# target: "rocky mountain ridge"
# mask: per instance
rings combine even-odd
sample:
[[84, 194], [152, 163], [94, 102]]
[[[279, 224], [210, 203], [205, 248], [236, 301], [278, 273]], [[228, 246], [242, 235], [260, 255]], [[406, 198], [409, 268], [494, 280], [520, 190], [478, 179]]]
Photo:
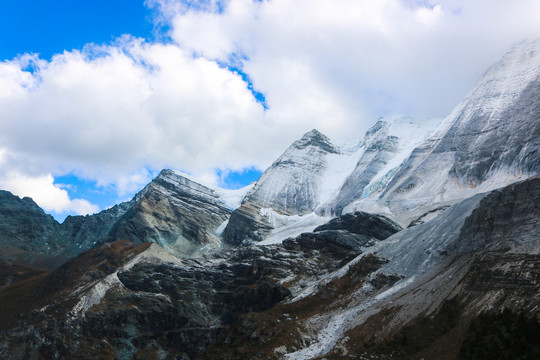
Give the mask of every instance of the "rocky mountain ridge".
[[[538, 102], [540, 85], [540, 40], [534, 40], [518, 44], [486, 72], [473, 89], [445, 120], [433, 135], [423, 144], [416, 149], [383, 189], [372, 195], [389, 215], [406, 211], [410, 214], [419, 215], [427, 209], [451, 203], [478, 193], [495, 189], [539, 173], [540, 109]], [[366, 208], [374, 209], [374, 202], [368, 198], [350, 205], [348, 210]]]
[[6, 191], [0, 192], [0, 253], [1, 259], [10, 263], [50, 269], [58, 266], [67, 260], [97, 245], [120, 240], [139, 242], [155, 242], [179, 256], [190, 256], [204, 248], [220, 248], [217, 231], [222, 224], [227, 221], [232, 211], [227, 204], [214, 190], [193, 181], [170, 170], [163, 170], [158, 176], [134, 197], [131, 201], [119, 204], [97, 214], [86, 216], [68, 216], [61, 225], [29, 198], [21, 199]]
[[[291, 146], [280, 158], [295, 160], [284, 162], [295, 171], [285, 168], [279, 159], [264, 173], [253, 189], [268, 189], [252, 199], [248, 194], [244, 201], [245, 205], [234, 212], [224, 234], [224, 241], [235, 245], [247, 241], [260, 241], [271, 235], [276, 227], [269, 219], [273, 212], [282, 215], [309, 215], [310, 210], [322, 218], [361, 210], [384, 214], [405, 226], [427, 212], [450, 205], [478, 193], [489, 191], [538, 174], [540, 161], [540, 107], [537, 100], [540, 96], [540, 40], [519, 43], [485, 73], [473, 89], [441, 124], [436, 120], [422, 120], [418, 128], [416, 119], [395, 117], [388, 120], [381, 119], [368, 131], [351, 158], [357, 165], [344, 175], [332, 179], [332, 160], [344, 168], [349, 168], [343, 160], [349, 156], [325, 139], [325, 149], [336, 149], [332, 152], [318, 152], [313, 161], [303, 158], [303, 151]], [[318, 187], [308, 186], [311, 206], [296, 212], [294, 206], [287, 210], [273, 198], [296, 200], [306, 189], [287, 189], [286, 196], [275, 191], [282, 184], [295, 184], [296, 179], [301, 182], [320, 182]], [[314, 219], [301, 231], [310, 231], [327, 219]], [[291, 224], [282, 218], [278, 227]], [[309, 141], [311, 132], [302, 137], [304, 142]], [[314, 141], [311, 145], [315, 150], [321, 142]], [[294, 178], [282, 177], [282, 171]], [[301, 232], [289, 232], [289, 236], [297, 235]]]
[[[50, 274], [0, 291], [2, 313], [16, 313], [19, 305], [6, 302], [6, 298], [25, 291], [40, 294], [32, 312], [4, 323], [9, 330], [0, 333], [0, 354], [12, 358], [27, 358], [37, 354], [50, 358], [82, 358], [104, 356], [115, 358], [189, 358], [244, 359], [257, 358], [280, 359], [310, 359], [325, 356], [363, 359], [364, 355], [385, 358], [456, 358], [472, 321], [483, 311], [497, 309], [534, 314], [539, 307], [537, 295], [540, 279], [538, 268], [540, 216], [540, 176], [462, 201], [429, 222], [403, 230], [389, 219], [361, 212], [345, 215], [310, 233], [287, 239], [281, 244], [243, 247], [197, 259], [176, 259], [156, 244], [139, 244], [123, 241], [106, 244], [84, 253]], [[429, 333], [412, 348], [403, 338], [405, 333], [412, 338]]]
[[[115, 359], [393, 359], [477, 359], [538, 358], [540, 271], [540, 133], [540, 40], [519, 44], [486, 73], [463, 102], [439, 125], [437, 120], [424, 122], [402, 116], [379, 120], [356, 146], [337, 146], [315, 129], [290, 146], [250, 189], [233, 193], [203, 185], [175, 171], [164, 170], [131, 201], [92, 216], [69, 218], [59, 225], [32, 201], [0, 191], [0, 239], [2, 246], [0, 274], [0, 357], [14, 359], [108, 358]], [[53, 271], [41, 271], [20, 265], [51, 261], [71, 259]]]

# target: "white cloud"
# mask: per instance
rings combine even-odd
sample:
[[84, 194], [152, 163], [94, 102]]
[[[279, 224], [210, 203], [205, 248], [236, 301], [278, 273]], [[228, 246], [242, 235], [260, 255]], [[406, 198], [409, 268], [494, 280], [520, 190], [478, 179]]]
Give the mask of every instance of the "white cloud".
[[[171, 22], [172, 44], [147, 43], [143, 40], [125, 37], [108, 46], [89, 45], [83, 51], [67, 51], [46, 61], [30, 54], [0, 63], [0, 138], [2, 169], [0, 184], [17, 185], [6, 174], [12, 173], [23, 179], [34, 179], [43, 194], [58, 195], [62, 200], [48, 208], [83, 210], [85, 205], [70, 199], [49, 181], [51, 175], [73, 173], [104, 185], [115, 185], [121, 197], [145, 185], [156, 170], [169, 166], [216, 182], [215, 169], [240, 169], [251, 166], [264, 168], [288, 145], [304, 132], [316, 128], [336, 139], [359, 139], [367, 127], [383, 114], [401, 112], [443, 117], [461, 99], [476, 80], [511, 44], [526, 36], [540, 34], [540, 25], [536, 18], [540, 10], [539, 1], [464, 1], [337, 0], [203, 1], [146, 0], [147, 4], [158, 8], [162, 15], [158, 20]], [[256, 101], [241, 76], [217, 63], [241, 66], [252, 80], [255, 88], [265, 95], [269, 110]]]
[[[215, 62], [200, 58], [196, 59], [175, 45], [150, 45], [134, 39], [125, 39], [122, 43], [110, 47], [90, 48], [85, 52], [68, 52], [55, 56], [51, 62], [42, 64], [33, 75], [23, 70], [17, 59], [4, 65], [16, 74], [7, 80], [3, 87], [5, 95], [0, 97], [0, 125], [3, 130], [0, 134], [1, 144], [10, 151], [9, 165], [23, 172], [50, 173], [76, 172], [84, 177], [98, 180], [101, 185], [115, 183], [130, 191], [128, 183], [149, 180], [144, 166], [154, 169], [170, 166], [197, 173], [218, 167], [242, 168], [251, 164], [261, 164], [270, 160], [273, 154], [265, 155], [265, 137], [277, 138], [278, 128], [271, 126], [261, 104], [257, 103], [240, 76], [220, 67]], [[20, 81], [28, 78], [39, 84], [30, 88]], [[264, 127], [275, 128], [269, 132], [261, 131]], [[90, 56], [99, 51], [101, 55], [95, 59]]]

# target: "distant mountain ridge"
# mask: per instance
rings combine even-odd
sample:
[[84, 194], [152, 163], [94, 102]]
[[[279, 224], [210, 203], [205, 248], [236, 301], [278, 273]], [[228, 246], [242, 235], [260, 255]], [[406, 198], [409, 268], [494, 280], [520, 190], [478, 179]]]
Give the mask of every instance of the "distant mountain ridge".
[[229, 217], [232, 211], [227, 204], [214, 190], [193, 181], [170, 170], [164, 170], [131, 200], [112, 207], [97, 214], [86, 216], [68, 216], [61, 225], [52, 216], [45, 214], [31, 198], [21, 199], [6, 191], [0, 191], [0, 255], [1, 259], [16, 264], [50, 268], [54, 268], [69, 259], [97, 245], [120, 240], [139, 242], [155, 242], [180, 256], [189, 256], [205, 247], [215, 248], [221, 246], [216, 231]]
[[[95, 215], [70, 217], [61, 225], [28, 198], [21, 199], [2, 190], [0, 196], [0, 358], [86, 359], [91, 358], [138, 359], [319, 359], [323, 358], [460, 360], [472, 358], [537, 359], [540, 355], [538, 336], [540, 327], [540, 78], [540, 40], [520, 43], [495, 64], [445, 120], [393, 116], [378, 120], [362, 140], [352, 146], [338, 145], [314, 129], [292, 144], [252, 186], [235, 192], [204, 185], [174, 170], [164, 170], [131, 200]], [[32, 270], [29, 266], [57, 268], [53, 271]]]
[[[276, 241], [311, 230], [334, 216], [359, 210], [383, 214], [405, 225], [435, 209], [447, 206], [480, 192], [485, 192], [540, 173], [540, 112], [537, 100], [540, 96], [540, 46], [538, 40], [518, 44], [485, 73], [473, 89], [446, 119], [416, 119], [405, 115], [379, 119], [356, 146], [347, 148], [336, 145], [326, 136], [314, 129], [295, 142], [268, 168], [251, 188], [233, 194], [233, 206], [229, 200], [231, 195], [222, 190], [202, 185], [183, 174], [165, 169], [132, 200], [95, 215], [68, 217], [62, 225], [43, 215], [34, 205], [31, 217], [43, 219], [19, 245], [10, 240], [4, 240], [12, 259], [22, 259], [26, 251], [33, 251], [30, 239], [46, 239], [53, 248], [35, 248], [40, 254], [65, 260], [100, 243], [118, 240], [147, 241], [156, 242], [178, 255], [190, 256], [202, 249], [215, 249], [225, 245], [235, 246], [244, 242]], [[0, 227], [0, 239], [9, 237], [9, 221], [4, 221], [6, 228]], [[28, 214], [29, 205], [20, 203]]]

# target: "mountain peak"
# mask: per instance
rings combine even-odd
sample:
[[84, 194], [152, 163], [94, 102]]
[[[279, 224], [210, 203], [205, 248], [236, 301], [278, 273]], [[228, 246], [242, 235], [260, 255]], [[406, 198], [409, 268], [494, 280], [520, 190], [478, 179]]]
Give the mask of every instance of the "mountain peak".
[[314, 128], [310, 131], [304, 134], [303, 137], [315, 137], [324, 136], [321, 132]]
[[329, 138], [320, 132], [316, 128], [304, 134], [299, 140], [298, 140], [293, 143], [292, 147], [299, 149], [303, 149], [309, 146], [317, 147], [329, 153], [340, 153], [339, 149], [334, 145], [331, 142]]
[[193, 190], [211, 193], [214, 193], [214, 191], [206, 186], [196, 181], [187, 174], [183, 174], [171, 169], [164, 169], [160, 171], [157, 177], [154, 178], [150, 184], [158, 184], [167, 188], [171, 188], [176, 189], [180, 188], [193, 189]]

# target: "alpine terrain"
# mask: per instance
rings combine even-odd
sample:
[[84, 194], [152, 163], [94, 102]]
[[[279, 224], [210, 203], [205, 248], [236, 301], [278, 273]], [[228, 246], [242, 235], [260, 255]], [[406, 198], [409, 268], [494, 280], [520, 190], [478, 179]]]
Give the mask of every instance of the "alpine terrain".
[[241, 190], [226, 190], [200, 183], [188, 175], [165, 169], [131, 200], [90, 216], [69, 216], [61, 225], [29, 198], [21, 198], [0, 190], [0, 359], [464, 359], [540, 359], [540, 39], [519, 43], [494, 65], [445, 119], [396, 115], [380, 118], [356, 144], [336, 143], [314, 128], [289, 146], [255, 183]]

